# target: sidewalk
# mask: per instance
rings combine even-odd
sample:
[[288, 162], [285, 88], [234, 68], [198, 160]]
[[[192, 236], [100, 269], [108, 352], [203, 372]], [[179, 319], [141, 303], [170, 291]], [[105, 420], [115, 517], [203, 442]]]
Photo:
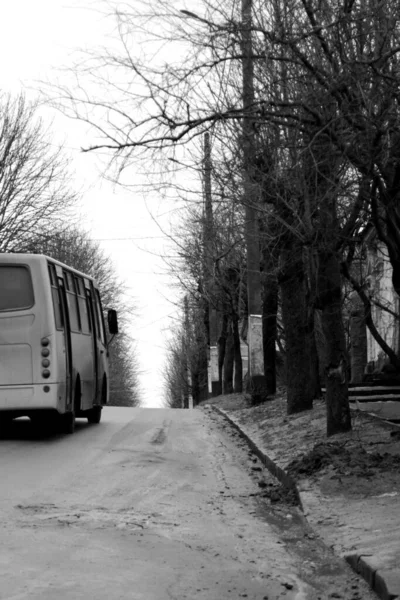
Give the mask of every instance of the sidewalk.
[[353, 431], [326, 439], [325, 430], [326, 426], [325, 407], [323, 401], [316, 401], [312, 411], [287, 417], [284, 394], [261, 406], [249, 407], [244, 395], [235, 394], [211, 399], [203, 404], [210, 405], [222, 414], [238, 429], [267, 468], [287, 487], [294, 487], [297, 491], [304, 514], [317, 535], [366, 579], [372, 589], [384, 600], [400, 598], [400, 428], [358, 411], [353, 411]]

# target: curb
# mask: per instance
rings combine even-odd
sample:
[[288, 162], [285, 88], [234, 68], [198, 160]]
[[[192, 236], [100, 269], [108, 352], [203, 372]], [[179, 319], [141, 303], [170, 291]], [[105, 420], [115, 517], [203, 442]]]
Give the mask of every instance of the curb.
[[[381, 600], [395, 600], [400, 597], [400, 576], [392, 571], [386, 571], [382, 569], [378, 569], [373, 556], [368, 556], [361, 554], [354, 553], [343, 556], [344, 560], [350, 565], [352, 569], [364, 579]], [[224, 410], [213, 405], [206, 405], [225, 418], [237, 431], [246, 442], [254, 453], [270, 472], [286, 487], [294, 491], [298, 499], [301, 509], [304, 514], [304, 507], [299, 489], [294, 479], [265, 454], [256, 444]]]
[[209, 405], [214, 410], [222, 416], [237, 430], [240, 435], [247, 443], [253, 452], [270, 472], [287, 488], [294, 491], [296, 495], [300, 508], [304, 513], [304, 510], [299, 491], [295, 481], [291, 476], [282, 469], [263, 452], [258, 447], [255, 443], [225, 411], [213, 405]]

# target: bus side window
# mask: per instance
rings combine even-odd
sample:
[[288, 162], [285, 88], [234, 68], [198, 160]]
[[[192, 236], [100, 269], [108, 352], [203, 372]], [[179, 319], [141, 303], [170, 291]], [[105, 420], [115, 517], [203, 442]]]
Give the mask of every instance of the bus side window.
[[67, 289], [66, 292], [68, 308], [70, 323], [70, 327], [72, 332], [80, 332], [80, 321], [78, 311], [78, 303], [76, 294], [74, 288], [74, 283], [72, 274], [63, 270], [64, 280]]
[[58, 286], [58, 282], [54, 264], [48, 263], [49, 276], [50, 280], [52, 300], [53, 304], [56, 328], [60, 330], [64, 329], [63, 315], [61, 305], [60, 292]]
[[56, 328], [60, 330], [64, 329], [64, 323], [62, 310], [61, 305], [60, 291], [58, 287], [54, 286], [51, 286], [51, 290], [53, 302]]
[[91, 283], [91, 291], [90, 296], [93, 308], [94, 315], [96, 328], [96, 337], [100, 339], [105, 345], [106, 342], [105, 337], [102, 317], [101, 310], [101, 305], [100, 305], [98, 292]]
[[98, 290], [96, 288], [95, 292], [96, 304], [96, 311], [97, 321], [99, 324], [100, 337], [103, 343], [106, 344], [106, 338], [105, 333], [104, 320], [100, 297]]
[[55, 319], [56, 328], [60, 330], [64, 329], [64, 323], [61, 302], [59, 287], [51, 285], [51, 291], [53, 303]]
[[92, 289], [87, 289], [86, 287], [85, 291], [86, 295], [86, 302], [87, 310], [89, 318], [89, 324], [90, 332], [91, 330], [93, 336], [96, 337], [96, 333], [97, 327], [95, 320], [95, 307], [93, 302], [93, 298]]
[[57, 279], [56, 275], [55, 268], [54, 264], [50, 263], [48, 263], [48, 266], [50, 281], [51, 286], [57, 286]]
[[101, 334], [100, 323], [99, 315], [97, 307], [96, 298], [94, 293], [94, 289], [92, 289], [92, 299], [93, 309], [96, 325], [96, 329], [97, 337], [101, 338]]
[[78, 322], [78, 327], [79, 331], [82, 331], [82, 321], [80, 312], [80, 308], [78, 299], [79, 289], [80, 289], [79, 282], [79, 278], [75, 275], [73, 275], [73, 290], [75, 298], [76, 309]]
[[66, 287], [68, 291], [73, 292], [75, 291], [74, 284], [74, 279], [73, 274], [68, 271], [65, 271], [64, 274], [65, 281], [66, 283]]
[[84, 282], [80, 277], [76, 277], [77, 297], [81, 326], [82, 333], [86, 334], [90, 334], [91, 331], [90, 318], [88, 307], [85, 294]]

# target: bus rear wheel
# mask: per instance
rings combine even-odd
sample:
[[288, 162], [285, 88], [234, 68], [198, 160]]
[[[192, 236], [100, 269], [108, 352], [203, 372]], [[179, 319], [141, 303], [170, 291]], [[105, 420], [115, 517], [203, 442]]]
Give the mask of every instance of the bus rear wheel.
[[0, 422], [0, 435], [6, 433], [10, 427], [13, 419], [12, 417], [2, 416], [1, 415]]
[[80, 410], [81, 394], [81, 387], [79, 375], [78, 375], [76, 380], [73, 407], [71, 411], [67, 412], [60, 416], [60, 428], [62, 433], [73, 434], [75, 430], [75, 422], [76, 412]]
[[71, 434], [73, 434], [75, 430], [75, 413], [76, 412], [72, 411], [64, 414], [60, 416], [60, 428], [62, 433]]
[[101, 406], [94, 406], [93, 408], [88, 411], [87, 418], [88, 422], [92, 424], [96, 424], [100, 423], [101, 420], [102, 408]]

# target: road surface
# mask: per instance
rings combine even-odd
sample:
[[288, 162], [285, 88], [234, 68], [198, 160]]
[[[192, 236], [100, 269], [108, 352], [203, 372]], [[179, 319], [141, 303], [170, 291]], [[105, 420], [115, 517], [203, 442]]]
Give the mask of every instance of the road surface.
[[109, 407], [104, 410], [101, 425], [90, 425], [78, 419], [75, 435], [54, 435], [38, 431], [29, 420], [16, 420], [0, 440], [0, 508], [1, 512], [0, 571], [0, 598], [10, 600], [115, 600], [119, 599], [148, 600], [228, 600], [246, 598], [250, 600], [296, 600], [326, 598], [304, 575], [301, 564], [302, 558], [290, 549], [290, 543], [282, 543], [279, 530], [260, 510], [257, 495], [260, 489], [244, 463], [248, 455], [205, 410], [134, 409]]

